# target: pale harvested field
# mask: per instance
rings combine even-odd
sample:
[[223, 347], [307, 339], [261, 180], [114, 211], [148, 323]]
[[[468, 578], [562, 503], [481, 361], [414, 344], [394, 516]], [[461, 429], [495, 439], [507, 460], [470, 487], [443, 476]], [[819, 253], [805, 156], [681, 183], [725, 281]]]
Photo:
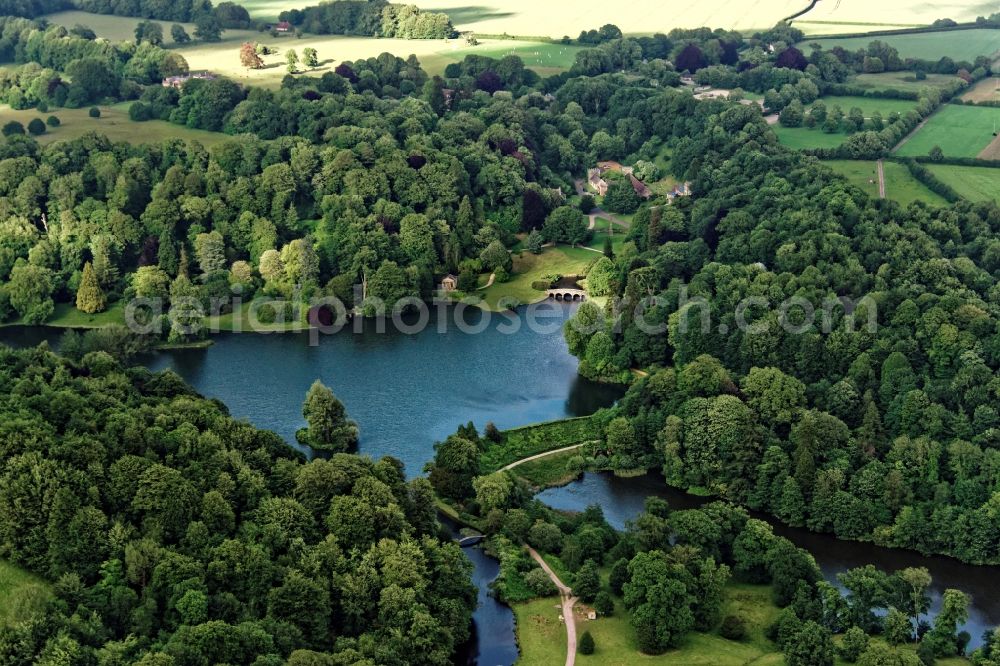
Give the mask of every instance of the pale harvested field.
[[868, 0], [819, 0], [815, 8], [800, 18], [804, 22], [819, 21], [846, 24], [838, 32], [864, 32], [869, 25], [871, 30], [884, 29], [886, 25], [928, 25], [937, 19], [950, 18], [959, 22], [973, 21], [979, 16], [987, 16], [997, 11], [996, 2], [950, 0], [906, 2], [898, 0], [889, 0], [885, 2], [872, 2]]
[[978, 82], [960, 97], [966, 101], [982, 102], [985, 101], [1000, 101], [1000, 78], [996, 77], [989, 77]]
[[994, 160], [1000, 160], [1000, 136], [998, 136], [977, 155], [979, 159], [996, 161]]

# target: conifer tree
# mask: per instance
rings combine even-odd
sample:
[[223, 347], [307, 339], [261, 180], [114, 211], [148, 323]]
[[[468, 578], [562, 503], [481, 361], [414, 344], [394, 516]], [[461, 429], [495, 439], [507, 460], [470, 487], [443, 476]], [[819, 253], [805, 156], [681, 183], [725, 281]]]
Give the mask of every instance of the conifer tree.
[[76, 306], [78, 310], [90, 314], [96, 313], [104, 310], [106, 306], [106, 298], [98, 282], [96, 275], [90, 262], [87, 262], [84, 267], [80, 284], [77, 291], [76, 300]]

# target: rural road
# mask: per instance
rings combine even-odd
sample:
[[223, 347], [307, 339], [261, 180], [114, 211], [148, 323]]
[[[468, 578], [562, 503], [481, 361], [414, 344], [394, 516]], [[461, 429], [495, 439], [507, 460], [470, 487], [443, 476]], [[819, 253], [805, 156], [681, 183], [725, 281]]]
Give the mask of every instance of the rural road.
[[565, 666], [574, 666], [577, 647], [576, 625], [574, 611], [574, 607], [578, 599], [572, 595], [572, 590], [563, 583], [538, 553], [532, 547], [527, 547], [529, 553], [560, 591], [563, 618], [566, 626], [567, 638], [567, 654]]
[[[590, 225], [588, 228], [593, 229], [596, 225], [596, 218], [605, 219], [626, 229], [629, 229], [630, 223], [615, 216], [605, 211], [599, 207], [594, 207], [588, 215], [590, 219]], [[575, 180], [574, 183], [578, 196], [582, 196], [589, 193], [585, 188], [583, 180]]]
[[507, 471], [515, 468], [520, 465], [531, 461], [569, 451], [578, 449], [585, 445], [584, 443], [574, 445], [537, 454], [514, 462], [500, 469], [499, 471]]
[[886, 190], [883, 159], [882, 161], [881, 159], [876, 161], [878, 183], [879, 197], [881, 199], [886, 199]]

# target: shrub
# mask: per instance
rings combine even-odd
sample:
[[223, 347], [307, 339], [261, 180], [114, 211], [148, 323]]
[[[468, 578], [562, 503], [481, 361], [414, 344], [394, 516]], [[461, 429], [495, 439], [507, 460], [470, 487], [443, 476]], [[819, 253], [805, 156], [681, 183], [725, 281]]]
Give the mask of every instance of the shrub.
[[60, 126], [61, 122], [58, 117], [54, 115], [50, 115], [47, 119], [47, 123], [49, 127], [55, 128]]
[[595, 643], [590, 631], [584, 631], [579, 642], [578, 648], [580, 653], [584, 655], [590, 655], [594, 654], [595, 648]]
[[861, 628], [854, 626], [845, 632], [844, 636], [838, 651], [841, 657], [846, 661], [852, 663], [857, 661], [861, 654], [867, 650], [869, 642], [869, 637]]
[[554, 583], [541, 568], [536, 568], [524, 575], [524, 582], [531, 591], [538, 596], [543, 597], [555, 595], [558, 591]]
[[2, 132], [3, 136], [23, 135], [25, 132], [24, 126], [18, 121], [10, 121], [3, 125]]
[[45, 133], [46, 129], [45, 123], [39, 118], [33, 118], [28, 124], [27, 129], [29, 133], [36, 136]]
[[723, 620], [720, 629], [720, 635], [728, 640], [741, 641], [747, 637], [747, 630], [746, 623], [743, 617], [734, 615], [727, 615]]
[[601, 591], [597, 596], [594, 602], [594, 608], [598, 615], [604, 617], [611, 617], [614, 613], [614, 604], [613, 599], [607, 591]]
[[88, 114], [91, 118], [101, 118], [101, 112], [98, 107], [94, 106], [89, 109]]

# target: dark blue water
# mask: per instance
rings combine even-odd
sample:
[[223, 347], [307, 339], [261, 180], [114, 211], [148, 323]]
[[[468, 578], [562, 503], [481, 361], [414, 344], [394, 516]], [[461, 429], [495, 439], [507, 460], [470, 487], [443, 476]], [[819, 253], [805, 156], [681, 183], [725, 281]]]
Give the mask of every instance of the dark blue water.
[[[837, 585], [836, 574], [869, 564], [889, 572], [909, 567], [926, 567], [933, 577], [931, 617], [937, 614], [943, 591], [949, 588], [960, 589], [971, 597], [970, 617], [964, 628], [972, 637], [970, 649], [979, 646], [984, 632], [1000, 625], [1000, 567], [977, 567], [944, 557], [926, 557], [911, 551], [883, 548], [872, 544], [839, 540], [830, 535], [787, 526], [765, 515], [753, 515], [772, 524], [774, 532], [813, 554], [826, 579]], [[566, 486], [545, 490], [536, 497], [555, 509], [578, 512], [593, 504], [600, 505], [609, 523], [617, 529], [625, 529], [626, 523], [642, 513], [645, 499], [651, 495], [667, 499], [672, 508], [679, 510], [699, 507], [713, 499], [693, 496], [666, 485], [662, 478], [652, 474], [634, 478], [619, 478], [611, 474], [588, 473]]]

